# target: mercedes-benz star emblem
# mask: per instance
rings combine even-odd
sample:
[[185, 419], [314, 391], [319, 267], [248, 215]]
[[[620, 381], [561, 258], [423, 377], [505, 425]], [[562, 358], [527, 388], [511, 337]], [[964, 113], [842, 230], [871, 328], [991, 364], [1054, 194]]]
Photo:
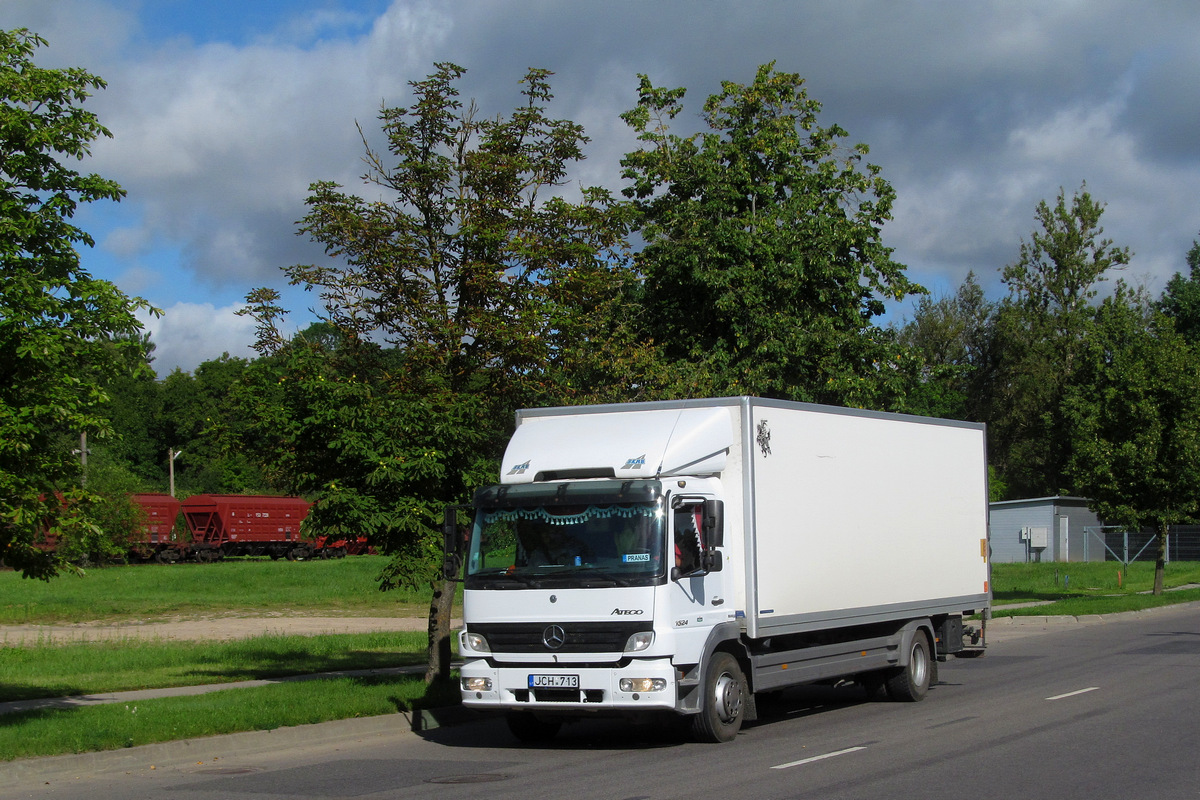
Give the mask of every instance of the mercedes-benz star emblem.
[[544, 629], [542, 640], [547, 649], [556, 650], [561, 648], [565, 643], [566, 635], [564, 629], [558, 625], [551, 625]]

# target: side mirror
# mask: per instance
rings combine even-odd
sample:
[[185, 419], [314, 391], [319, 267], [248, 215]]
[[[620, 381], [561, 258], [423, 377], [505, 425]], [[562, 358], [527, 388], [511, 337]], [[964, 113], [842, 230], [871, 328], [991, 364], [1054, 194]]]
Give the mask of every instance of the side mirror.
[[704, 540], [709, 548], [720, 547], [724, 546], [724, 526], [723, 501], [714, 499], [707, 499], [704, 504], [703, 520]]

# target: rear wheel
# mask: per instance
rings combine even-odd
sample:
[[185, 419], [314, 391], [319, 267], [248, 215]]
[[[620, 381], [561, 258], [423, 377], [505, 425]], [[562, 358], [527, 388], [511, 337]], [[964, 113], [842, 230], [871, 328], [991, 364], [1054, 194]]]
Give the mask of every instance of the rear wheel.
[[888, 696], [893, 700], [909, 702], [917, 702], [925, 697], [931, 684], [934, 669], [931, 649], [928, 637], [924, 630], [919, 630], [914, 634], [910, 646], [908, 664], [895, 670], [886, 680], [885, 685]]
[[701, 741], [717, 743], [730, 741], [736, 736], [741, 727], [744, 718], [747, 690], [745, 677], [736, 659], [729, 653], [717, 652], [713, 656], [706, 670], [704, 685], [704, 702], [700, 713], [693, 718], [693, 734]]
[[510, 731], [518, 740], [528, 743], [539, 743], [548, 742], [554, 739], [561, 727], [562, 722], [557, 720], [541, 718], [530, 712], [511, 712], [506, 715], [506, 721]]

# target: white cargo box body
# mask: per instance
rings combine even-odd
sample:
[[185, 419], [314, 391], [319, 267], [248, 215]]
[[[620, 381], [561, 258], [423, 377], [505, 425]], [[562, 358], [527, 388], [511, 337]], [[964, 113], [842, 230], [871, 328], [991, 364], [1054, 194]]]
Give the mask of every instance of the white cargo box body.
[[942, 613], [982, 610], [988, 606], [986, 445], [983, 425], [745, 397], [519, 411], [517, 428], [505, 454], [500, 480], [507, 484], [560, 479], [610, 466], [616, 479], [661, 479], [668, 490], [689, 477], [719, 476], [725, 500], [725, 565], [731, 601], [751, 638]]
[[987, 558], [987, 492], [985, 431], [982, 425], [814, 406], [793, 406], [752, 399], [743, 415], [743, 442], [749, 447], [751, 469], [745, 473], [747, 582], [751, 588], [748, 633], [752, 637], [923, 614], [986, 609], [990, 600]]

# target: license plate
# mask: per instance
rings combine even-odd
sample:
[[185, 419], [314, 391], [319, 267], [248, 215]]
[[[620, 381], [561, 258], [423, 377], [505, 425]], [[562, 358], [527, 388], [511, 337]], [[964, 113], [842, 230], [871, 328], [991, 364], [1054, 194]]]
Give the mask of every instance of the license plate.
[[579, 689], [579, 675], [540, 675], [532, 674], [528, 676], [528, 685], [530, 689], [541, 689], [545, 688], [560, 689]]

